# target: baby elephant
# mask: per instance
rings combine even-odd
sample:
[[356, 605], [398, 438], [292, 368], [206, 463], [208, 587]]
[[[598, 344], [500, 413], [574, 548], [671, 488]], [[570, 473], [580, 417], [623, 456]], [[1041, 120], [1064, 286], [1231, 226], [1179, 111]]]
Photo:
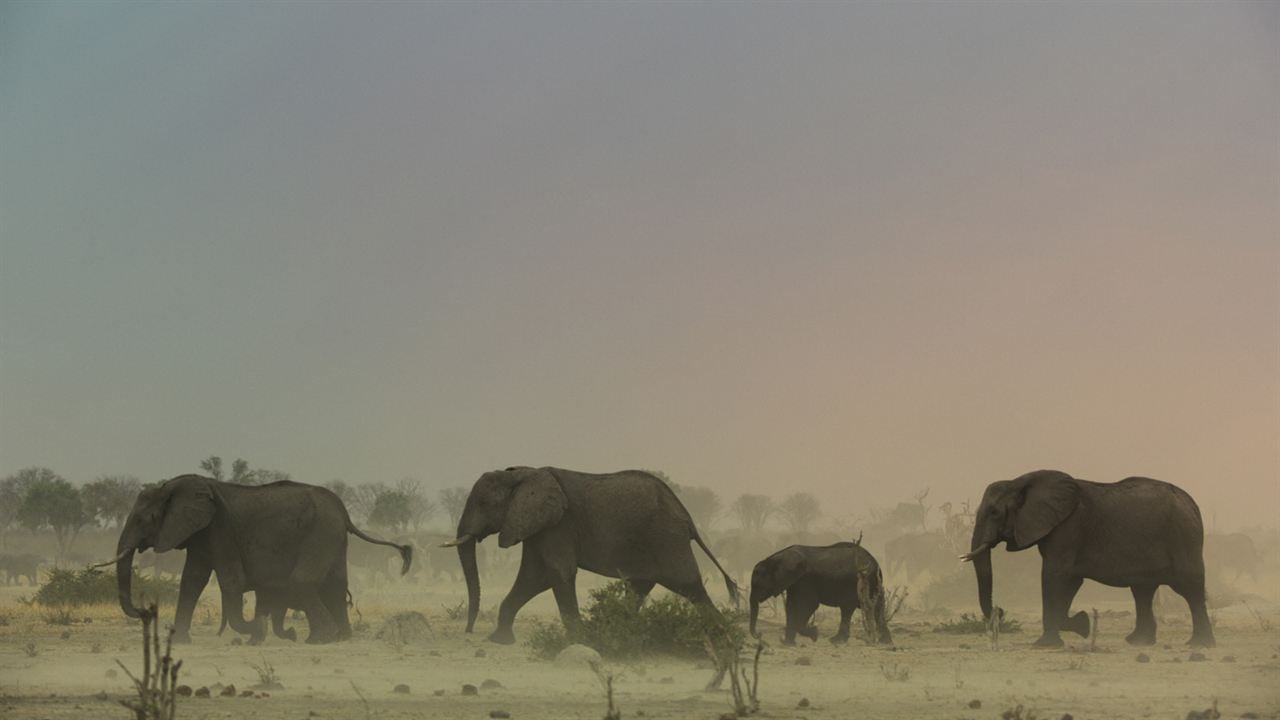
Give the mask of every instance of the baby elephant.
[[849, 638], [850, 620], [854, 609], [862, 608], [864, 626], [872, 643], [892, 643], [885, 611], [885, 595], [881, 571], [875, 558], [856, 542], [843, 542], [824, 547], [793, 545], [778, 551], [756, 564], [752, 574], [750, 597], [750, 632], [757, 637], [756, 625], [760, 603], [785, 591], [786, 624], [784, 644], [793, 645], [797, 634], [817, 640], [817, 629], [809, 623], [819, 605], [839, 607], [841, 611], [840, 631], [830, 639], [834, 643], [846, 642]]

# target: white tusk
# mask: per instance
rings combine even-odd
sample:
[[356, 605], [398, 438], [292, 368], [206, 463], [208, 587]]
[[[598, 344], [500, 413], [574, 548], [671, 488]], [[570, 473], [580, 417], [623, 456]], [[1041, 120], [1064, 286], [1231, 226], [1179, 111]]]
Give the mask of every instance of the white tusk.
[[988, 550], [990, 547], [988, 543], [984, 543], [977, 548], [969, 553], [959, 556], [959, 559], [963, 562], [970, 562], [977, 556]]
[[91, 569], [95, 569], [107, 566], [118, 562], [126, 556], [131, 551], [126, 550], [121, 552], [113, 559], [100, 563], [88, 566]]
[[472, 536], [468, 534], [457, 538], [453, 541], [441, 544], [440, 547], [445, 548], [458, 546], [466, 543], [472, 541]]

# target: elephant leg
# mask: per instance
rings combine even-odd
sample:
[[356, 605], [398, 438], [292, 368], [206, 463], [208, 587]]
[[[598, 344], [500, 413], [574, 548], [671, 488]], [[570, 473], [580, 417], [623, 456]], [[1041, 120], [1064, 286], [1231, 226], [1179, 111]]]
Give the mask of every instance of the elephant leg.
[[839, 644], [846, 643], [850, 636], [850, 623], [855, 607], [852, 605], [846, 605], [840, 607], [841, 615], [840, 624], [838, 632], [831, 639], [832, 644]]
[[656, 583], [652, 581], [629, 579], [626, 582], [632, 594], [636, 600], [636, 608], [640, 608]]
[[318, 589], [314, 586], [297, 588], [297, 595], [299, 603], [307, 616], [309, 631], [306, 644], [324, 644], [338, 640], [338, 635], [335, 622]]
[[[1082, 583], [1082, 579], [1064, 574], [1051, 573], [1046, 570], [1042, 574], [1042, 620], [1043, 632], [1041, 637], [1034, 643], [1035, 647], [1049, 648], [1062, 647], [1063, 643], [1059, 633], [1069, 622], [1068, 613], [1071, 602]], [[1087, 614], [1085, 620], [1087, 624]]]
[[194, 609], [198, 599], [207, 585], [212, 571], [212, 566], [201, 558], [197, 558], [195, 552], [188, 552], [180, 582], [178, 601], [175, 614], [173, 641], [180, 643], [191, 643], [190, 630]]
[[286, 614], [288, 609], [285, 603], [282, 602], [272, 609], [270, 616], [273, 633], [279, 638], [295, 642], [297, 638], [297, 634], [294, 628], [286, 628], [284, 624]]
[[800, 617], [799, 603], [797, 594], [791, 591], [787, 591], [784, 598], [785, 620], [785, 625], [783, 645], [795, 645], [795, 640], [798, 630], [802, 628], [803, 618]]
[[562, 621], [566, 629], [571, 633], [576, 631], [580, 623], [580, 617], [576, 591], [576, 572], [566, 577], [556, 577], [552, 582], [552, 589]]
[[1206, 597], [1203, 576], [1173, 585], [1173, 590], [1185, 599], [1191, 612], [1193, 629], [1188, 644], [1198, 647], [1214, 647], [1216, 643], [1210, 619], [1207, 612]]
[[513, 644], [515, 640], [513, 629], [514, 618], [521, 608], [532, 598], [550, 588], [552, 584], [550, 575], [539, 560], [529, 551], [526, 543], [521, 564], [512, 588], [500, 605], [497, 626], [488, 638], [492, 642], [503, 644]]
[[799, 613], [798, 619], [800, 626], [797, 633], [816, 642], [818, 638], [818, 631], [816, 625], [812, 624], [812, 619], [820, 604], [817, 596], [804, 592], [797, 592], [798, 600], [797, 606]]
[[334, 575], [330, 577], [321, 590], [322, 599], [335, 623], [338, 639], [344, 640], [350, 638], [352, 634], [347, 603], [347, 598], [349, 585], [345, 569], [339, 569]]
[[1159, 586], [1153, 585], [1131, 587], [1135, 603], [1136, 624], [1134, 631], [1127, 636], [1126, 640], [1129, 644], [1143, 646], [1154, 645], [1156, 641], [1156, 622], [1153, 610], [1153, 598]]

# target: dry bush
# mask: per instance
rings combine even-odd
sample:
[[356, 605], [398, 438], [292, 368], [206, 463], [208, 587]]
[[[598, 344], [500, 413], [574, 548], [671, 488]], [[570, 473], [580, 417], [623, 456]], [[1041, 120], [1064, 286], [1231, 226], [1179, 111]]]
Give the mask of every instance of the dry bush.
[[157, 606], [153, 603], [140, 612], [143, 630], [143, 670], [141, 678], [134, 676], [122, 662], [115, 661], [133, 682], [137, 691], [137, 698], [119, 701], [121, 705], [133, 711], [136, 720], [171, 720], [175, 717], [177, 680], [182, 661], [174, 662], [171, 656], [171, 647], [174, 630], [170, 628], [166, 641], [163, 655], [160, 654], [159, 624]]

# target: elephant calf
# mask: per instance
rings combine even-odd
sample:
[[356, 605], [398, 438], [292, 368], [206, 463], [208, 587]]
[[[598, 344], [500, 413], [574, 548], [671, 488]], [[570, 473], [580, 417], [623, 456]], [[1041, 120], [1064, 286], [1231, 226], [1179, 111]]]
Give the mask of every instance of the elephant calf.
[[817, 629], [809, 624], [820, 604], [841, 608], [840, 630], [830, 639], [834, 643], [847, 642], [850, 632], [850, 620], [854, 609], [863, 609], [865, 625], [874, 643], [892, 643], [887, 623], [883, 579], [878, 562], [866, 549], [854, 542], [841, 542], [826, 546], [793, 545], [778, 551], [756, 564], [752, 573], [750, 596], [750, 632], [758, 637], [756, 627], [760, 603], [785, 592], [786, 627], [783, 644], [793, 645], [797, 634], [817, 640]]

